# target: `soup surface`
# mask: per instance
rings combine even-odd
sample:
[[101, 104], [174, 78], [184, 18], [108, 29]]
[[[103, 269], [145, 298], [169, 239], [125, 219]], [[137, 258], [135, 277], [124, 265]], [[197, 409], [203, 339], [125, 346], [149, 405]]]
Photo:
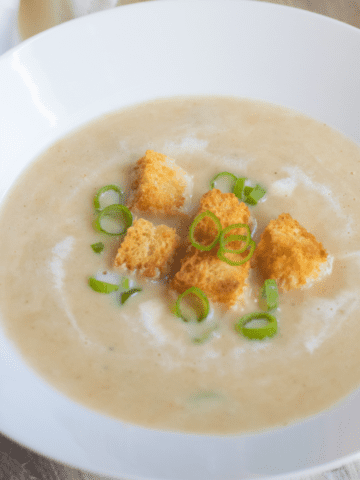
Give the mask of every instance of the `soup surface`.
[[[237, 433], [281, 426], [313, 414], [331, 406], [359, 385], [360, 299], [360, 272], [359, 147], [325, 125], [283, 108], [255, 101], [216, 97], [212, 98], [176, 98], [152, 102], [103, 117], [57, 142], [29, 167], [10, 192], [2, 207], [0, 218], [0, 304], [2, 325], [30, 365], [58, 390], [91, 408], [131, 423], [153, 428], [202, 433]], [[131, 298], [123, 305], [119, 305], [119, 293], [105, 295], [92, 291], [87, 282], [92, 275], [107, 281], [122, 280], [112, 265], [120, 241], [111, 237], [104, 238], [91, 227], [94, 219], [93, 197], [101, 186], [117, 183], [128, 193], [129, 170], [148, 148], [166, 154], [193, 177], [192, 214], [197, 211], [199, 199], [209, 188], [209, 182], [215, 174], [225, 170], [266, 185], [268, 195], [250, 211], [257, 221], [256, 242], [269, 221], [286, 211], [318, 239], [334, 259], [332, 273], [308, 289], [281, 294], [277, 315], [279, 327], [276, 337], [261, 341], [248, 340], [235, 332], [234, 323], [245, 313], [257, 310], [258, 283], [253, 271], [243, 303], [227, 312], [216, 307], [201, 327], [211, 330], [210, 338], [200, 345], [193, 341], [200, 331], [171, 314], [172, 297], [165, 281], [144, 283], [131, 277], [131, 285], [140, 285], [144, 290]], [[185, 240], [190, 220], [159, 218], [151, 220], [176, 227]], [[104, 254], [95, 254], [89, 245], [101, 241], [105, 244]]]

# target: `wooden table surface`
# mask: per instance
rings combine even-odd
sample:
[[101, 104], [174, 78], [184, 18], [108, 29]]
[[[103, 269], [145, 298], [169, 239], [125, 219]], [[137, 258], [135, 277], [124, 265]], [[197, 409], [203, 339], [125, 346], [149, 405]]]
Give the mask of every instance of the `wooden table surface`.
[[[68, 467], [41, 456], [19, 445], [0, 434], [0, 480], [112, 480], [108, 477], [103, 477]], [[272, 0], [272, 3], [282, 4], [315, 12], [334, 18], [360, 28], [360, 0]], [[345, 464], [341, 467], [334, 470], [327, 470], [315, 475], [303, 475], [299, 480], [360, 480], [360, 455], [359, 461]], [[127, 4], [145, 0], [119, 0], [118, 4]], [[288, 480], [292, 480], [293, 476], [289, 475]]]

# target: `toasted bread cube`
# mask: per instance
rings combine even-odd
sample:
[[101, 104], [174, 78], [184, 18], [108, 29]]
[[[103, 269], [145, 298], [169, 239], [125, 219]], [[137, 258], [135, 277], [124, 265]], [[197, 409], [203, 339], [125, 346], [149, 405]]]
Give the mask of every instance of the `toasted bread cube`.
[[[237, 266], [230, 265], [217, 257], [218, 244], [209, 251], [200, 251], [194, 247], [190, 247], [188, 253], [182, 261], [181, 270], [174, 276], [170, 287], [180, 293], [193, 286], [201, 288], [211, 301], [220, 303], [227, 307], [233, 306], [243, 294], [250, 268], [250, 262]], [[235, 195], [231, 193], [223, 193], [217, 189], [213, 189], [202, 196], [198, 214], [208, 210], [218, 217], [223, 228], [234, 224], [243, 223], [248, 224], [250, 219], [250, 213], [248, 208], [244, 203], [240, 203]], [[211, 243], [217, 232], [214, 222], [210, 219], [204, 218], [195, 229], [195, 239], [203, 244]], [[239, 261], [238, 256], [227, 255], [230, 260]], [[231, 233], [243, 233], [235, 230]]]
[[311, 285], [314, 280], [320, 279], [325, 271], [328, 267], [328, 255], [320, 242], [310, 233], [288, 214], [285, 213], [280, 215], [277, 219], [270, 222], [262, 233], [260, 241], [257, 245], [253, 259], [253, 263], [254, 267], [258, 268], [263, 279], [275, 279], [282, 290], [287, 291]]
[[200, 201], [200, 206], [198, 214], [208, 210], [214, 213], [220, 220], [223, 228], [236, 223], [249, 223], [250, 217], [250, 211], [246, 204], [242, 202], [240, 204], [237, 197], [232, 193], [222, 193], [219, 189], [213, 188], [203, 195]]
[[[242, 202], [240, 204], [237, 197], [232, 193], [223, 193], [219, 190], [214, 188], [203, 195], [200, 201], [200, 207], [197, 213], [197, 215], [208, 210], [215, 214], [219, 218], [222, 228], [225, 228], [234, 224], [249, 224], [250, 220], [250, 211], [246, 204]], [[199, 222], [195, 230], [195, 239], [205, 244], [212, 241], [216, 235], [217, 229], [213, 221], [209, 218], [205, 218]], [[244, 231], [232, 230], [231, 234], [244, 234]]]
[[141, 276], [154, 279], [165, 273], [171, 261], [176, 248], [179, 242], [179, 238], [174, 229], [164, 225], [155, 226], [149, 221], [142, 219], [138, 219], [134, 223], [127, 231], [126, 235], [117, 253], [115, 260], [114, 265], [128, 271], [135, 272]]
[[[232, 266], [218, 258], [214, 251], [205, 252], [195, 249], [193, 246], [190, 251], [183, 260], [181, 268], [176, 274], [171, 283], [171, 288], [177, 292], [182, 293], [190, 287], [195, 286], [201, 289], [208, 297], [211, 301], [220, 303], [229, 308], [237, 302], [243, 293], [249, 273], [250, 267], [250, 261], [240, 266]], [[215, 246], [214, 250], [218, 250]]]
[[145, 156], [138, 160], [134, 169], [134, 180], [130, 186], [133, 191], [133, 195], [130, 201], [130, 209], [133, 209], [150, 214], [176, 215], [180, 213], [185, 213], [185, 203], [190, 197], [191, 177], [184, 170], [177, 166], [173, 160], [160, 153], [155, 152], [151, 150], [147, 150]]

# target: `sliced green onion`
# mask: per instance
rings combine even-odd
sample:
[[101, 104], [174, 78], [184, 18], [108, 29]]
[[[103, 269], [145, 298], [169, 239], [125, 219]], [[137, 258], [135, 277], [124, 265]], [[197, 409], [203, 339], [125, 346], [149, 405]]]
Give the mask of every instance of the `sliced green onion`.
[[142, 289], [140, 288], [134, 288], [122, 293], [120, 299], [120, 303], [123, 304], [127, 301], [129, 297], [137, 293], [142, 291]]
[[236, 181], [233, 192], [237, 198], [239, 198], [241, 201], [243, 198], [243, 194], [245, 186], [245, 183], [247, 179], [246, 177], [239, 177]]
[[124, 195], [122, 191], [118, 186], [114, 185], [108, 185], [99, 189], [94, 198], [94, 205], [95, 209], [99, 210], [105, 207], [101, 207], [101, 196], [105, 193], [109, 191], [113, 191], [118, 194], [119, 198], [118, 203], [121, 204], [124, 198]]
[[196, 321], [200, 322], [208, 316], [210, 309], [209, 301], [207, 297], [204, 292], [200, 289], [196, 287], [191, 287], [181, 294], [179, 296], [175, 304], [174, 312], [176, 316], [182, 318], [185, 322], [189, 321], [188, 315], [183, 311], [185, 309], [181, 307], [182, 300], [189, 296], [194, 296], [196, 301], [195, 306], [192, 306], [192, 310], [195, 311], [196, 317]]
[[123, 278], [121, 285], [122, 289], [127, 290], [128, 290], [130, 285], [129, 284], [129, 279], [127, 278]]
[[210, 183], [210, 187], [211, 189], [215, 188], [215, 185], [216, 181], [222, 178], [227, 178], [230, 184], [229, 191], [232, 192], [234, 188], [235, 187], [231, 185], [234, 184], [236, 184], [237, 178], [234, 174], [227, 172], [222, 172], [214, 176]]
[[260, 291], [259, 300], [259, 305], [262, 310], [269, 311], [273, 310], [278, 308], [279, 302], [279, 295], [277, 285], [275, 279], [266, 279]]
[[245, 199], [249, 196], [252, 191], [253, 191], [254, 187], [246, 186], [244, 188], [243, 194], [243, 198], [245, 198]]
[[101, 242], [97, 242], [99, 243], [95, 243], [91, 245], [91, 247], [95, 253], [101, 253], [104, 249], [104, 244]]
[[[250, 251], [248, 255], [244, 258], [242, 258], [238, 261], [234, 261], [229, 259], [225, 256], [225, 253], [230, 253], [225, 251], [222, 247], [220, 247], [217, 253], [218, 258], [223, 261], [224, 261], [230, 265], [234, 266], [238, 266], [243, 264], [247, 262], [252, 257], [256, 247], [256, 244], [251, 238], [247, 247], [248, 249], [250, 246]], [[226, 243], [233, 241], [245, 241], [247, 237], [243, 235], [231, 235], [225, 239]]]
[[95, 277], [90, 277], [89, 280], [89, 286], [95, 291], [101, 293], [108, 294], [115, 291], [119, 289], [119, 286], [101, 281], [94, 278]]
[[195, 393], [189, 397], [190, 402], [195, 402], [207, 400], [221, 400], [222, 396], [219, 394], [215, 392], [211, 391], [202, 391], [198, 393]]
[[253, 205], [257, 205], [258, 201], [266, 194], [266, 190], [258, 184], [254, 187], [245, 187], [244, 190], [244, 201], [249, 204], [255, 206]]
[[[251, 238], [251, 233], [249, 225], [240, 223], [238, 224], [234, 224], [229, 226], [222, 230], [219, 240], [220, 246], [223, 252], [230, 253], [237, 253], [239, 254], [244, 252], [248, 248]], [[245, 236], [245, 244], [242, 248], [235, 250], [226, 248], [225, 246], [226, 244], [236, 240], [242, 240], [239, 238], [232, 238], [235, 237], [244, 237], [243, 235], [232, 235], [225, 237], [226, 233], [234, 229], [239, 229], [243, 228], [247, 230], [247, 235]]]
[[[208, 210], [203, 212], [196, 217], [190, 226], [189, 231], [189, 237], [190, 241], [194, 247], [202, 251], [208, 251], [212, 249], [217, 242], [220, 236], [222, 228], [220, 220], [216, 216], [215, 214]], [[195, 240], [194, 236], [194, 232], [197, 225], [202, 220], [207, 217], [212, 219], [218, 228], [218, 232], [214, 241], [209, 245], [202, 245]]]
[[[261, 340], [265, 338], [274, 336], [277, 332], [277, 322], [276, 318], [272, 315], [266, 312], [253, 312], [255, 313], [250, 313], [242, 317], [235, 326], [235, 330], [250, 339], [254, 339]], [[267, 324], [263, 326], [253, 328], [245, 326], [250, 322], [257, 319], [267, 320]]]
[[108, 235], [115, 236], [121, 235], [125, 233], [128, 228], [132, 225], [132, 215], [130, 211], [126, 206], [117, 204], [113, 204], [106, 207], [100, 212], [97, 218], [94, 223], [94, 228], [100, 232]]
[[210, 327], [197, 336], [193, 337], [192, 341], [196, 344], [202, 344], [209, 340], [214, 331], [219, 327], [216, 325], [211, 327]]

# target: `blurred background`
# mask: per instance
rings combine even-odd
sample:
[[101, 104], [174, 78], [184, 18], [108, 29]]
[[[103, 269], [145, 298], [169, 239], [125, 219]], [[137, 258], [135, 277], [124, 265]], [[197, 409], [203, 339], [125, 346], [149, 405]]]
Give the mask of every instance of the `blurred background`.
[[[23, 40], [44, 30], [76, 17], [85, 15], [93, 12], [148, 0], [0, 0], [0, 54]], [[360, 28], [360, 0], [252, 0], [256, 1], [268, 1], [314, 12], [330, 17]]]

